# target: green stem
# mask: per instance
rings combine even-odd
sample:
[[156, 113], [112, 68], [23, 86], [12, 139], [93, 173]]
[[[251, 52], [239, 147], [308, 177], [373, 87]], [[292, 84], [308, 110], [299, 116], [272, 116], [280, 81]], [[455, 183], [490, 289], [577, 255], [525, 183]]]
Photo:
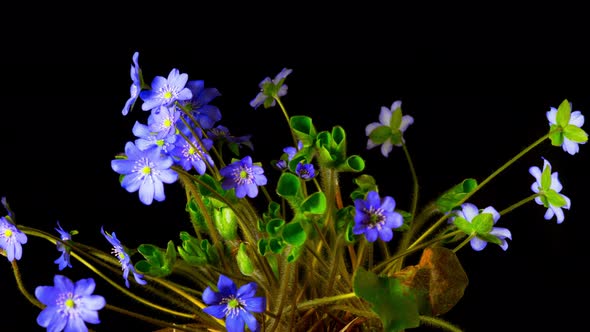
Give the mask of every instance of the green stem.
[[22, 280], [22, 277], [19, 270], [16, 259], [12, 261], [12, 266], [15, 279], [17, 283], [17, 286], [19, 290], [24, 296], [27, 300], [37, 307], [41, 309], [43, 309], [45, 306], [35, 298], [32, 294], [27, 291]]
[[120, 313], [146, 322], [155, 325], [155, 326], [166, 327], [170, 328], [174, 331], [181, 331], [190, 332], [195, 331], [194, 328], [183, 327], [182, 325], [178, 324], [171, 323], [164, 321], [148, 316], [133, 312], [126, 309], [111, 305], [107, 303], [105, 309]]
[[434, 326], [448, 331], [455, 332], [461, 332], [463, 331], [459, 328], [451, 324], [446, 321], [439, 318], [428, 316], [420, 315], [419, 318], [422, 322], [428, 325]]
[[411, 207], [411, 215], [412, 221], [415, 217], [415, 215], [417, 207], [419, 191], [419, 187], [417, 175], [411, 157], [407, 148], [405, 142], [402, 146], [404, 152], [406, 157], [411, 174], [413, 183], [413, 191]]
[[290, 130], [294, 144], [295, 148], [296, 147], [298, 146], [297, 141], [297, 139], [290, 124], [290, 118], [284, 106], [279, 97], [274, 97], [282, 111], [283, 115], [284, 115]]
[[503, 216], [504, 215], [521, 206], [533, 200], [541, 194], [537, 193], [536, 193], [525, 198], [516, 203], [515, 203], [510, 206], [499, 212], [499, 214]]
[[468, 243], [476, 236], [476, 234], [475, 232], [471, 234], [466, 238], [458, 245], [453, 250], [454, 254], [455, 253]]
[[303, 310], [307, 308], [313, 307], [321, 305], [335, 302], [348, 299], [355, 298], [357, 297], [355, 293], [351, 292], [352, 293], [341, 294], [333, 296], [320, 298], [315, 299], [304, 302], [297, 305], [297, 309], [299, 310]]
[[[462, 199], [458, 201], [456, 205], [458, 206], [466, 201], [484, 186], [499, 174], [535, 147], [551, 136], [556, 130], [554, 130], [541, 137], [527, 147], [521, 151], [516, 155], [495, 171], [480, 183], [470, 192], [465, 195]], [[408, 247], [411, 248], [419, 243], [427, 237], [451, 215], [447, 213], [440, 218], [413, 243]]]

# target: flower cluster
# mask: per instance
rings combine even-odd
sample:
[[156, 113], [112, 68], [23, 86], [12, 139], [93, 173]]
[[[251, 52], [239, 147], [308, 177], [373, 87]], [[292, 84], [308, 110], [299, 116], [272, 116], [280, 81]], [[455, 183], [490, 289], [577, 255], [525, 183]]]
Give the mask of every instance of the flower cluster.
[[[502, 210], [485, 203], [480, 210], [472, 197], [499, 174], [543, 142], [548, 142], [575, 156], [589, 137], [583, 129], [584, 116], [567, 100], [546, 112], [549, 131], [481, 182], [471, 177], [452, 185], [432, 203], [422, 206], [418, 200], [418, 180], [404, 135], [415, 118], [403, 113], [400, 99], [374, 113], [379, 121], [368, 124], [362, 134], [368, 151], [378, 146], [386, 159], [397, 149], [403, 150], [414, 181], [411, 204], [406, 210], [366, 171], [363, 157], [347, 152], [347, 133], [340, 125], [324, 131], [316, 128], [311, 117], [303, 115], [290, 116], [281, 98], [288, 94], [287, 79], [294, 70], [284, 67], [273, 79], [266, 77], [258, 84], [259, 92], [250, 102], [251, 109], [278, 107], [284, 116], [291, 142], [276, 150], [277, 158], [268, 163], [254, 159], [251, 135], [233, 136], [222, 123], [222, 111], [212, 103], [222, 93], [174, 67], [166, 76], [155, 76], [147, 85], [137, 51], [132, 57], [130, 90], [121, 115], [145, 116], [129, 128], [135, 139], [124, 144], [123, 152], [114, 156], [110, 165], [124, 191], [136, 193], [145, 207], [166, 200], [165, 186], [179, 184], [186, 193], [185, 211], [190, 221], [176, 239], [169, 240], [165, 246], [142, 242], [135, 247], [124, 246], [115, 233], [99, 227], [104, 241], [95, 247], [74, 239], [78, 232], [65, 230], [58, 221], [53, 234], [15, 223], [14, 213], [3, 198], [6, 215], [0, 218], [0, 251], [12, 265], [19, 285], [23, 283], [17, 269], [29, 236], [48, 240], [59, 253], [53, 286], [36, 286], [33, 297], [24, 287], [19, 288], [40, 310], [36, 323], [50, 331], [88, 331], [86, 324], [100, 324], [98, 311], [107, 308], [171, 331], [226, 330], [230, 332], [312, 330], [320, 326], [329, 331], [344, 331], [353, 326], [368, 330], [402, 331], [426, 324], [453, 330], [460, 330], [441, 318], [460, 300], [468, 281], [457, 254], [468, 242], [475, 252], [483, 251], [490, 242], [506, 252], [514, 234], [508, 229], [510, 212], [531, 201], [543, 206], [545, 220], [555, 219], [561, 225], [572, 200], [562, 192], [563, 186], [548, 160], [542, 157], [543, 167], [531, 166], [528, 170], [534, 181], [527, 196]], [[116, 299], [93, 294], [97, 284], [93, 277], [73, 281], [63, 274], [79, 265], [87, 267], [124, 294], [150, 309], [143, 314], [141, 308], [119, 309]], [[344, 175], [354, 176], [354, 189], [344, 193], [339, 181]], [[417, 252], [423, 253], [417, 265], [408, 264], [406, 258]]]

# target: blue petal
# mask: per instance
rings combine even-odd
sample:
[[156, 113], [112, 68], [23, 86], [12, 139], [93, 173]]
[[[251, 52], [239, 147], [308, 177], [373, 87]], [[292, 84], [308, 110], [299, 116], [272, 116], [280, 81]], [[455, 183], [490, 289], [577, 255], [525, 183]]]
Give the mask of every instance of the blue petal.
[[253, 297], [251, 298], [242, 298], [245, 304], [246, 309], [251, 312], [255, 312], [260, 313], [264, 312], [266, 309], [266, 298], [264, 297]]
[[210, 306], [203, 308], [203, 312], [204, 312], [210, 315], [219, 319], [221, 319], [226, 316], [225, 315], [225, 310], [227, 307], [226, 303], [222, 305], [216, 305]]
[[244, 330], [244, 324], [245, 324], [242, 318], [241, 319], [241, 315], [237, 314], [238, 315], [233, 315], [227, 316], [226, 321], [226, 326], [227, 332], [243, 332]]
[[150, 205], [153, 201], [155, 188], [154, 189], [154, 184], [150, 181], [145, 181], [140, 185], [139, 190], [139, 198], [142, 203], [146, 205]]
[[220, 303], [222, 299], [222, 297], [219, 293], [215, 292], [209, 287], [207, 287], [204, 291], [202, 295], [203, 302], [208, 305], [210, 305], [214, 303]]
[[90, 278], [85, 278], [87, 279], [82, 279], [78, 280], [75, 284], [74, 294], [82, 296], [86, 296], [90, 295], [94, 292], [96, 284], [95, 283], [94, 279]]
[[390, 196], [385, 196], [387, 197], [384, 197], [381, 203], [381, 209], [383, 209], [385, 211], [394, 211], [396, 204], [395, 200]]
[[55, 275], [54, 278], [54, 283], [57, 290], [58, 291], [64, 293], [74, 292], [74, 283], [68, 278], [64, 276], [60, 275]]
[[240, 287], [237, 292], [236, 296], [240, 299], [245, 299], [250, 298], [255, 296], [257, 289], [257, 284], [254, 282], [250, 282]]
[[378, 231], [374, 228], [370, 228], [372, 229], [367, 229], [365, 232], [366, 240], [369, 242], [375, 242], [378, 237]]
[[219, 292], [224, 295], [234, 295], [237, 293], [237, 289], [236, 285], [231, 279], [226, 276], [222, 274], [219, 277], [217, 285]]
[[79, 316], [73, 315], [68, 319], [68, 320], [64, 330], [64, 332], [88, 332], [88, 328], [86, 326], [84, 322]]
[[246, 323], [246, 324], [250, 330], [250, 331], [255, 332], [259, 331], [259, 326], [258, 322], [254, 316], [250, 313], [247, 311], [243, 310], [239, 312], [239, 316], [240, 316], [242, 321]]
[[60, 293], [55, 287], [51, 286], [38, 286], [35, 290], [35, 297], [43, 304], [48, 306], [52, 304], [55, 304], [56, 300]]
[[474, 204], [470, 203], [466, 203], [462, 204], [462, 210], [466, 220], [470, 222], [471, 222], [473, 218], [479, 214], [479, 210], [478, 209]]
[[379, 232], [379, 237], [385, 242], [389, 242], [393, 237], [393, 232], [391, 229], [387, 228], [382, 228]]
[[470, 242], [472, 248], [476, 251], [480, 251], [484, 249], [487, 245], [487, 242], [483, 240], [476, 237], [474, 237]]
[[[42, 327], [47, 327], [50, 325], [53, 320], [58, 320], [61, 316], [57, 311], [57, 306], [53, 305], [45, 307], [37, 316], [36, 323]], [[65, 326], [65, 322], [64, 320], [64, 324]]]
[[104, 297], [99, 295], [89, 295], [91, 296], [86, 296], [81, 299], [81, 303], [82, 303], [85, 309], [95, 311], [100, 310], [104, 308], [106, 304], [106, 301]]
[[97, 310], [94, 310], [84, 307], [78, 310], [81, 319], [86, 322], [94, 324], [99, 324], [100, 322], [99, 316]]
[[381, 203], [381, 201], [379, 195], [376, 191], [371, 191], [367, 194], [366, 199], [366, 206], [370, 207], [379, 208]]

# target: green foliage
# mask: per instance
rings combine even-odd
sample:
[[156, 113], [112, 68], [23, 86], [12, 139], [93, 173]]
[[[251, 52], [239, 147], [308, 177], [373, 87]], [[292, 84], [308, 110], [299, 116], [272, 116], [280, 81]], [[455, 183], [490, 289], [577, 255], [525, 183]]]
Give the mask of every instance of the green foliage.
[[418, 300], [414, 290], [402, 284], [398, 279], [389, 277], [379, 276], [374, 273], [359, 267], [354, 274], [353, 287], [355, 294], [371, 304], [371, 308], [380, 318], [382, 322], [384, 331], [391, 332], [403, 331], [405, 329], [417, 327], [420, 325], [419, 315]]
[[238, 267], [242, 274], [249, 276], [254, 272], [254, 266], [247, 252], [247, 248], [245, 243], [240, 243], [237, 255], [236, 254], [236, 259]]
[[458, 207], [458, 203], [469, 193], [474, 190], [477, 186], [477, 182], [474, 178], [469, 178], [464, 180], [460, 183], [454, 186], [450, 189], [441, 195], [436, 201], [436, 205], [439, 211], [443, 213], [446, 213]]
[[207, 239], [200, 240], [190, 235], [188, 232], [182, 231], [180, 234], [180, 239], [182, 240], [182, 244], [176, 248], [178, 253], [184, 261], [191, 265], [198, 266], [203, 266], [208, 264], [213, 265], [217, 265], [219, 262], [219, 256], [215, 248], [211, 245]]
[[176, 260], [176, 251], [174, 245], [174, 243], [171, 239], [168, 243], [166, 250], [160, 248], [151, 244], [141, 244], [137, 250], [145, 259], [138, 261], [135, 265], [136, 270], [141, 273], [155, 277], [164, 277], [170, 275], [172, 272], [173, 267]]

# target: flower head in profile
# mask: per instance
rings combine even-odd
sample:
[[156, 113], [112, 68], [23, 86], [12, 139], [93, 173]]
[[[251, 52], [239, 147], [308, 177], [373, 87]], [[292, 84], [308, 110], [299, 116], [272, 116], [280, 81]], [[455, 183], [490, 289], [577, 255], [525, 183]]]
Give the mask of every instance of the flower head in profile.
[[[60, 271], [68, 267], [72, 267], [70, 259], [70, 248], [62, 242], [57, 242], [57, 250], [62, 253], [60, 257], [53, 262], [57, 264]], [[71, 241], [72, 235], [78, 233], [74, 231], [70, 232], [65, 231], [61, 226], [58, 221], [57, 223], [58, 227], [54, 229], [60, 234], [60, 239], [64, 242]]]
[[550, 137], [553, 146], [562, 146], [563, 150], [572, 155], [576, 154], [579, 150], [579, 144], [585, 144], [588, 139], [588, 134], [581, 128], [584, 123], [584, 117], [580, 111], [571, 112], [572, 104], [565, 99], [558, 108], [550, 107], [550, 111], [547, 112], [546, 115], [550, 125], [550, 129], [553, 133]]
[[500, 215], [491, 205], [480, 211], [474, 204], [468, 203], [461, 204], [461, 210], [455, 212], [456, 214], [449, 220], [453, 223], [461, 230], [471, 237], [470, 244], [473, 250], [480, 251], [486, 247], [488, 242], [496, 243], [505, 251], [508, 247], [508, 243], [505, 238], [511, 239], [511, 233], [508, 229], [499, 227], [493, 227], [500, 217]]
[[132, 57], [133, 63], [130, 70], [130, 75], [132, 82], [130, 89], [130, 96], [126, 102], [122, 111], [122, 115], [126, 116], [133, 107], [138, 97], [141, 90], [141, 85], [142, 85], [141, 81], [140, 70], [138, 63], [138, 57], [139, 53], [135, 52]]
[[143, 285], [147, 284], [140, 273], [136, 272], [135, 268], [132, 263], [130, 256], [116, 236], [115, 231], [110, 234], [105, 231], [103, 227], [101, 227], [101, 232], [113, 247], [112, 249], [112, 253], [119, 261], [121, 265], [123, 272], [123, 278], [124, 278], [126, 287], [129, 288], [130, 286], [129, 279], [128, 281], [129, 272], [133, 273], [135, 280], [138, 284]]
[[262, 186], [267, 184], [267, 178], [265, 177], [263, 168], [257, 164], [253, 164], [251, 156], [247, 156], [240, 160], [237, 160], [226, 166], [221, 169], [219, 173], [223, 176], [222, 183], [222, 187], [225, 191], [235, 187], [236, 197], [241, 198], [245, 197], [246, 195], [252, 198], [256, 197], [258, 194], [258, 186]]
[[262, 81], [259, 84], [260, 91], [254, 99], [250, 101], [250, 106], [256, 109], [261, 105], [264, 105], [264, 108], [269, 108], [276, 105], [276, 99], [286, 95], [287, 94], [288, 86], [284, 84], [285, 79], [292, 71], [292, 69], [283, 68], [280, 73], [276, 75], [274, 79], [271, 80], [270, 77], [267, 77]]
[[540, 195], [535, 198], [536, 203], [547, 208], [544, 218], [548, 220], [556, 216], [558, 225], [564, 221], [564, 213], [562, 208], [569, 209], [571, 205], [571, 200], [566, 196], [560, 193], [563, 187], [558, 178], [558, 172], [551, 172], [551, 164], [547, 160], [543, 158], [544, 163], [543, 170], [536, 166], [529, 167], [529, 172], [535, 179], [531, 186], [531, 190], [535, 193]]
[[133, 142], [128, 142], [125, 147], [125, 151], [126, 159], [116, 159], [111, 161], [111, 166], [114, 171], [124, 176], [121, 182], [121, 186], [129, 192], [134, 192], [139, 190], [139, 197], [141, 202], [149, 206], [155, 198], [156, 201], [163, 201], [165, 197], [163, 186], [164, 183], [170, 184], [177, 180], [178, 174], [171, 168], [173, 161], [170, 156], [161, 154], [161, 149], [157, 145], [144, 150], [138, 149]]
[[75, 283], [65, 276], [59, 275], [55, 275], [54, 280], [54, 286], [38, 286], [35, 290], [35, 295], [38, 300], [46, 306], [40, 313], [37, 318], [37, 324], [48, 329], [46, 331], [89, 331], [85, 323], [98, 324], [100, 323], [98, 311], [104, 308], [106, 304], [104, 297], [99, 295], [93, 295], [96, 286], [94, 279], [90, 278], [77, 280]]
[[403, 225], [403, 218], [401, 214], [394, 211], [396, 204], [395, 200], [391, 197], [387, 196], [382, 199], [376, 191], [369, 191], [366, 196], [365, 200], [359, 198], [354, 201], [355, 210], [353, 234], [357, 235], [364, 234], [368, 242], [374, 242], [379, 238], [386, 242], [390, 241], [393, 237], [393, 233], [392, 229], [397, 228]]
[[366, 126], [365, 131], [367, 137], [368, 135], [367, 149], [371, 149], [381, 144], [381, 152], [386, 158], [395, 146], [402, 146], [405, 142], [403, 134], [406, 130], [414, 121], [413, 117], [409, 115], [402, 115], [401, 106], [402, 102], [398, 100], [393, 103], [390, 109], [384, 106], [381, 107], [379, 122], [373, 122]]
[[7, 258], [11, 262], [15, 259], [20, 260], [22, 256], [22, 244], [27, 243], [27, 236], [22, 232], [10, 221], [5, 217], [0, 217], [0, 249], [3, 249]]
[[251, 141], [251, 135], [237, 136], [233, 136], [230, 132], [228, 128], [222, 125], [219, 125], [215, 127], [208, 129], [207, 132], [210, 139], [219, 144], [226, 144], [229, 149], [236, 155], [239, 155], [239, 150], [241, 146], [247, 146], [250, 150], [254, 150], [254, 147]]
[[244, 331], [244, 326], [247, 325], [251, 332], [255, 332], [259, 331], [260, 326], [257, 320], [252, 313], [260, 313], [265, 311], [266, 307], [266, 297], [256, 297], [257, 284], [253, 282], [248, 283], [242, 286], [238, 289], [235, 283], [230, 279], [224, 275], [220, 275], [217, 284], [218, 291], [216, 292], [209, 287], [206, 288], [202, 296], [203, 302], [209, 306], [202, 310], [208, 314], [219, 319], [225, 318], [226, 327], [228, 332], [240, 332]]
[[190, 112], [199, 124], [202, 129], [209, 129], [213, 127], [215, 123], [221, 120], [221, 113], [218, 107], [209, 104], [213, 99], [221, 95], [217, 88], [205, 88], [203, 80], [194, 80], [187, 83], [187, 88], [189, 88], [192, 94], [192, 99], [184, 101], [180, 103], [186, 110]]
[[188, 79], [188, 74], [181, 74], [177, 68], [172, 69], [167, 78], [161, 76], [157, 76], [153, 79], [150, 90], [144, 90], [140, 92], [140, 98], [144, 101], [142, 105], [142, 110], [147, 111], [158, 108], [161, 106], [172, 106], [173, 103], [177, 101], [184, 101], [192, 98], [192, 92], [186, 86]]

